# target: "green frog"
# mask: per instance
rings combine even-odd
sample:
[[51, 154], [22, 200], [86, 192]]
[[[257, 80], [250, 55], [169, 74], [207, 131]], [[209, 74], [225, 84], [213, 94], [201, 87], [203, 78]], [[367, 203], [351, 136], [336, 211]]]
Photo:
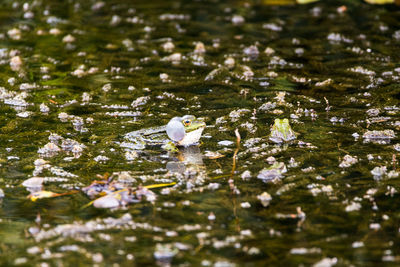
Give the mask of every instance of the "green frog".
[[184, 147], [197, 144], [206, 125], [202, 119], [198, 119], [192, 115], [185, 115], [182, 117], [175, 117], [170, 120], [167, 125], [142, 129], [128, 133], [124, 136], [128, 141], [121, 144], [124, 148], [125, 147], [137, 150], [142, 150], [149, 146], [158, 146], [160, 145], [167, 150], [172, 151], [176, 151], [176, 146], [184, 146]]
[[296, 135], [295, 133], [292, 129], [287, 118], [283, 119], [275, 119], [274, 124], [271, 129], [271, 132], [269, 138], [272, 141], [276, 143], [281, 143], [290, 141], [296, 139]]
[[260, 172], [257, 177], [257, 178], [262, 180], [265, 181], [271, 181], [275, 179], [279, 179], [283, 177], [282, 173], [283, 174], [287, 172], [287, 170], [286, 165], [282, 162], [275, 162], [273, 165], [260, 171]]

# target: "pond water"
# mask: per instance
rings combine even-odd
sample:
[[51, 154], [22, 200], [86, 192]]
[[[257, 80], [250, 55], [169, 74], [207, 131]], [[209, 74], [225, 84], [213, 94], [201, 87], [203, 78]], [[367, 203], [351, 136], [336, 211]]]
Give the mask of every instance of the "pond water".
[[[400, 199], [399, 154], [400, 104], [400, 9], [393, 5], [377, 6], [358, 1], [322, 1], [304, 5], [271, 5], [266, 1], [46, 1], [7, 1], [0, 2], [0, 196], [0, 265], [52, 266], [91, 265], [105, 266], [160, 265], [185, 266], [350, 265], [367, 266], [399, 264]], [[149, 146], [141, 150], [128, 145], [124, 136], [131, 131], [164, 125], [173, 117], [187, 114], [203, 118], [207, 125], [198, 145], [168, 152], [159, 146]], [[288, 119], [297, 139], [277, 144], [268, 138], [276, 118]], [[106, 193], [111, 197], [105, 204], [118, 208], [96, 208], [102, 204], [90, 202]], [[30, 194], [35, 191], [41, 194], [36, 202]], [[29, 187], [21, 185], [29, 180]]]

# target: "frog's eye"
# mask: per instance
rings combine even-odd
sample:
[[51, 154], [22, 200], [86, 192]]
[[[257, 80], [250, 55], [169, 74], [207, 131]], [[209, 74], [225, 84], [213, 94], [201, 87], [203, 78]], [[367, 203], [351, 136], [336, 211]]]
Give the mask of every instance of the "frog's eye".
[[186, 127], [190, 126], [191, 122], [192, 121], [188, 119], [184, 119], [186, 120], [183, 120], [183, 125]]

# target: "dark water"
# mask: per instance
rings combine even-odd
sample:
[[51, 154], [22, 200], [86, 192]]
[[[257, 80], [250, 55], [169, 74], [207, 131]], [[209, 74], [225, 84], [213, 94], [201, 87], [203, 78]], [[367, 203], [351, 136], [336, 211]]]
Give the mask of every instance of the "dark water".
[[[161, 244], [169, 246], [173, 266], [243, 266], [336, 264], [340, 266], [396, 265], [399, 261], [399, 152], [400, 10], [395, 5], [373, 6], [360, 1], [322, 1], [307, 5], [276, 6], [254, 1], [106, 1], [1, 1], [0, 7], [0, 187], [5, 193], [0, 206], [0, 264], [8, 265], [70, 266], [74, 264], [107, 266], [156, 265], [154, 254]], [[200, 146], [170, 154], [157, 147], [138, 152], [138, 157], [130, 161], [120, 144], [125, 133], [147, 127], [165, 125], [172, 117], [189, 113], [204, 118], [207, 124]], [[101, 178], [95, 176], [129, 171], [132, 186], [177, 182], [177, 186], [152, 189], [157, 198], [152, 202], [144, 200], [116, 210], [83, 207], [92, 200], [80, 189]], [[276, 145], [267, 138], [275, 118], [289, 118], [298, 140], [290, 144]], [[48, 143], [52, 133], [85, 146], [79, 155], [63, 151], [48, 156], [37, 152]], [[43, 190], [72, 194], [32, 202], [26, 197], [31, 193], [20, 184], [33, 176], [46, 177]], [[282, 178], [267, 183], [257, 178], [260, 171], [270, 166], [271, 156], [288, 167]], [[369, 141], [362, 135], [370, 130], [394, 130], [395, 138]], [[265, 191], [273, 198], [265, 208], [257, 197]], [[42, 170], [34, 165], [40, 157], [48, 162]], [[171, 165], [184, 168], [184, 175], [171, 172]], [[387, 167], [378, 178], [371, 173], [377, 167]], [[239, 130], [241, 138], [239, 150], [236, 144], [235, 128]], [[340, 165], [347, 154], [356, 163]], [[232, 141], [231, 146], [221, 146], [219, 141]], [[223, 157], [210, 157], [210, 152], [219, 152]], [[167, 57], [175, 53], [175, 63]]]

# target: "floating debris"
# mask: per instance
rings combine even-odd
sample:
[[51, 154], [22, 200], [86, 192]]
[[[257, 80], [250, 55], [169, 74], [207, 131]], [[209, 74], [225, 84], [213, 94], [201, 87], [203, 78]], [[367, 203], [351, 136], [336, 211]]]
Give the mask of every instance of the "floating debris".
[[368, 131], [363, 134], [363, 137], [364, 139], [374, 141], [372, 140], [387, 139], [392, 139], [396, 137], [396, 136], [393, 130], [385, 130], [379, 131], [376, 130], [372, 131]]
[[40, 112], [44, 113], [48, 113], [50, 110], [50, 108], [46, 105], [43, 103], [40, 105]]
[[257, 196], [257, 197], [260, 201], [263, 206], [266, 207], [270, 204], [270, 202], [272, 199], [271, 195], [266, 192], [261, 193], [263, 194]]
[[15, 56], [10, 59], [10, 68], [14, 71], [20, 71], [23, 65], [23, 62], [20, 56]]
[[314, 184], [308, 184], [307, 186], [312, 194], [313, 196], [317, 196], [319, 194], [324, 193], [329, 196], [331, 196], [333, 192], [333, 188], [332, 185], [328, 185], [318, 184], [312, 183]]
[[353, 40], [349, 39], [338, 33], [330, 33], [329, 35], [328, 33], [327, 39], [333, 44], [337, 44], [341, 42], [348, 43], [353, 43]]
[[319, 248], [318, 248], [312, 247], [314, 248], [292, 248], [290, 251], [291, 254], [301, 255], [308, 254], [319, 254], [323, 251]]
[[97, 156], [93, 159], [93, 160], [97, 162], [105, 162], [109, 160], [109, 158], [107, 156], [99, 155]]
[[101, 197], [97, 199], [93, 202], [93, 206], [97, 208], [106, 208], [111, 209], [115, 208], [120, 207], [121, 203], [121, 198], [120, 194], [111, 194], [103, 197]]
[[211, 211], [207, 218], [209, 221], [215, 221], [216, 217], [214, 213], [212, 212]]
[[204, 155], [204, 156], [209, 158], [210, 159], [216, 159], [221, 158], [226, 156], [218, 152], [208, 151], [206, 151]]
[[20, 40], [22, 36], [20, 30], [16, 28], [12, 28], [14, 29], [11, 29], [7, 31], [7, 35], [8, 35], [10, 39], [15, 40]]
[[169, 75], [166, 73], [161, 73], [159, 76], [161, 81], [164, 83], [169, 83], [172, 81], [169, 79]]
[[38, 152], [39, 154], [43, 154], [45, 156], [50, 157], [58, 153], [58, 152], [62, 150], [55, 144], [51, 142], [48, 142], [44, 147], [39, 149]]
[[232, 111], [229, 113], [229, 117], [230, 117], [232, 122], [235, 122], [239, 120], [239, 118], [243, 117], [244, 114], [251, 112], [249, 109], [239, 109], [237, 110]]
[[171, 52], [175, 49], [175, 45], [170, 41], [167, 42], [163, 44], [162, 45], [163, 50], [166, 52]]
[[351, 212], [360, 210], [361, 208], [362, 207], [360, 203], [357, 202], [353, 202], [353, 200], [350, 204], [345, 207], [345, 211], [347, 212]]
[[270, 56], [275, 53], [275, 50], [270, 47], [267, 47], [264, 51], [264, 53], [268, 56]]
[[353, 72], [362, 74], [370, 76], [375, 76], [376, 74], [375, 72], [364, 68], [360, 66], [352, 68], [348, 69]]
[[277, 105], [274, 101], [272, 104], [272, 102], [268, 102], [263, 104], [257, 109], [264, 111], [266, 111], [270, 110], [275, 109]]
[[243, 17], [239, 15], [233, 15], [231, 19], [232, 24], [236, 25], [240, 25], [244, 23], [245, 21], [244, 17]]
[[242, 208], [246, 208], [246, 209], [251, 207], [251, 204], [248, 202], [243, 202], [240, 204]]
[[131, 103], [131, 105], [133, 108], [137, 108], [138, 107], [146, 104], [150, 98], [149, 96], [142, 96], [144, 97], [140, 97], [135, 100]]
[[364, 242], [360, 241], [357, 241], [352, 243], [352, 248], [357, 248], [364, 247]]
[[75, 42], [76, 38], [73, 36], [69, 34], [65, 36], [64, 36], [62, 40], [64, 43], [70, 43]]
[[353, 157], [349, 155], [345, 155], [342, 161], [339, 165], [340, 168], [347, 168], [358, 162], [358, 161], [357, 157]]
[[387, 174], [387, 167], [385, 166], [379, 166], [375, 167], [372, 171], [371, 169], [371, 174], [377, 179], [381, 178]]
[[46, 191], [44, 190], [42, 191], [38, 191], [31, 194], [26, 197], [30, 199], [30, 200], [34, 202], [38, 200], [38, 199], [51, 198], [67, 195], [76, 193], [79, 191], [73, 191], [65, 193], [55, 193], [50, 191]]
[[129, 161], [132, 161], [138, 158], [139, 156], [137, 152], [135, 151], [126, 151], [124, 157], [125, 155], [125, 159]]
[[375, 230], [379, 230], [381, 227], [382, 226], [378, 223], [371, 223], [369, 226], [370, 229]]
[[220, 141], [219, 140], [218, 145], [223, 146], [230, 146], [234, 144], [234, 142], [229, 140], [222, 140], [224, 141]]
[[338, 261], [336, 257], [334, 258], [325, 258], [319, 261], [312, 266], [315, 267], [330, 267], [334, 265], [336, 265], [337, 261]]
[[33, 113], [29, 111], [25, 111], [23, 112], [17, 113], [17, 116], [21, 118], [27, 118], [31, 116], [32, 114]]
[[50, 172], [55, 175], [63, 177], [74, 178], [79, 176], [76, 175], [66, 171], [59, 167], [50, 167]]
[[243, 51], [244, 54], [249, 56], [253, 58], [255, 58], [259, 55], [259, 51], [257, 47], [258, 46], [252, 45], [251, 46], [244, 48]]
[[243, 180], [247, 180], [251, 178], [252, 176], [250, 171], [248, 170], [244, 171], [241, 175], [241, 177]]
[[132, 184], [136, 183], [136, 179], [130, 174], [131, 173], [127, 171], [123, 171], [119, 173], [118, 174], [118, 181], [125, 184]]
[[200, 42], [197, 42], [195, 47], [194, 52], [196, 54], [204, 54], [206, 51], [204, 43]]
[[165, 61], [170, 62], [174, 65], [179, 65], [181, 63], [183, 56], [182, 57], [181, 53], [175, 53], [163, 58], [162, 57], [161, 61]]
[[284, 29], [280, 26], [274, 23], [267, 23], [262, 25], [263, 29], [267, 29], [269, 30], [278, 32], [283, 30]]
[[22, 183], [22, 186], [30, 188], [41, 188], [44, 181], [44, 178], [40, 177], [33, 177], [26, 180]]
[[318, 82], [314, 85], [318, 87], [323, 87], [331, 85], [333, 82], [334, 81], [330, 78], [321, 82]]

